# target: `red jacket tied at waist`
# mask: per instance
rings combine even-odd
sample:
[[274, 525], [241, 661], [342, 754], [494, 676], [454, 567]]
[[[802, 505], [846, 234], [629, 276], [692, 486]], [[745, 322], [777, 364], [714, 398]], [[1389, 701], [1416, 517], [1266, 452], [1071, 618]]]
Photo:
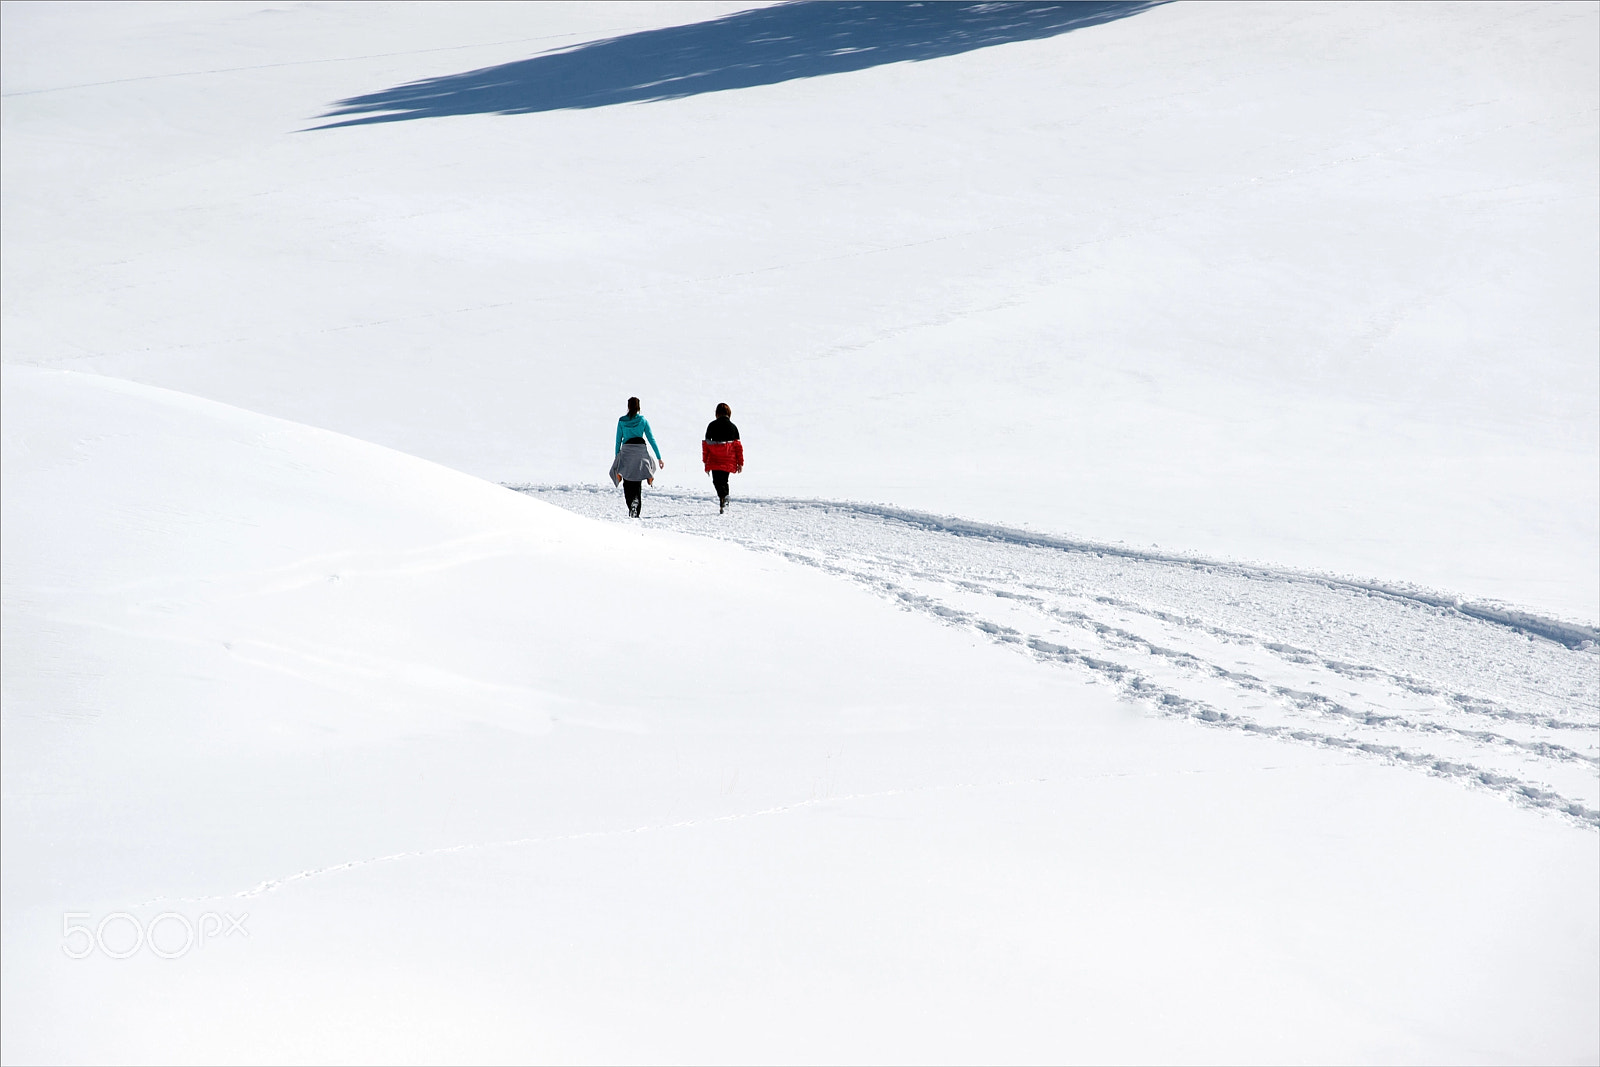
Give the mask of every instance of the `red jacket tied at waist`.
[[736, 440], [724, 442], [702, 441], [702, 457], [706, 472], [721, 471], [736, 473], [742, 471], [744, 456], [741, 441]]

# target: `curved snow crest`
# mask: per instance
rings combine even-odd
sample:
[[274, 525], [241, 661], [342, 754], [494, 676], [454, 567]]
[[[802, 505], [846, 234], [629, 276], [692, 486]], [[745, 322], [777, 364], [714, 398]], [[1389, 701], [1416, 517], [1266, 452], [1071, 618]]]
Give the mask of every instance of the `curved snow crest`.
[[314, 737], [347, 744], [359, 738], [483, 725], [530, 733], [547, 733], [560, 700], [513, 657], [514, 641], [497, 660], [454, 619], [484, 617], [500, 570], [576, 546], [581, 522], [552, 508], [527, 509], [517, 496], [451, 469], [367, 442], [157, 387], [77, 372], [10, 366], [3, 370], [7, 723], [39, 731], [39, 745], [64, 743], [55, 731], [79, 724], [109, 752], [167, 732], [288, 746]]
[[[1471, 601], [1405, 583], [1343, 577], [1267, 565], [1215, 559], [1197, 555], [1151, 551], [1121, 545], [1039, 533], [1012, 527], [886, 505], [812, 498], [762, 497], [752, 503], [843, 512], [889, 520], [928, 531], [1024, 546], [1206, 568], [1277, 581], [1308, 582], [1369, 592], [1448, 610], [1561, 643], [1570, 649], [1581, 650], [1600, 644], [1600, 627], [1555, 618], [1491, 602]], [[591, 486], [542, 486], [507, 483], [507, 487], [526, 493], [542, 493], [553, 490], [607, 492]], [[657, 494], [672, 499], [703, 499], [697, 495], [664, 490]]]
[[[1023, 546], [1047, 548], [1149, 562], [1179, 564], [1283, 581], [1308, 582], [1369, 592], [1448, 610], [1558, 642], [1575, 651], [1600, 645], [1600, 627], [1539, 614], [1493, 602], [1471, 601], [1406, 583], [1351, 578], [1259, 564], [1215, 559], [1198, 555], [1156, 552], [1127, 546], [1039, 533], [1012, 527], [886, 505], [814, 498], [764, 497], [751, 499], [750, 503], [838, 511], [890, 520], [920, 529]], [[608, 490], [587, 485], [547, 485], [503, 483], [507, 488], [538, 496], [552, 492], [584, 492], [605, 494]], [[664, 490], [655, 493], [669, 499], [702, 500], [698, 494]]]
[[[924, 612], [1044, 661], [1071, 666], [1160, 712], [1214, 725], [1373, 757], [1506, 795], [1521, 803], [1600, 827], [1600, 699], [1592, 638], [1563, 642], [1427, 591], [1085, 542], [886, 506], [788, 498], [737, 499], [724, 517], [697, 494], [664, 490], [644, 524], [707, 535], [776, 553], [862, 584], [913, 611]], [[621, 520], [622, 510], [607, 491], [590, 486], [515, 486], [521, 491], [594, 517]], [[1572, 626], [1568, 638], [1594, 631]]]

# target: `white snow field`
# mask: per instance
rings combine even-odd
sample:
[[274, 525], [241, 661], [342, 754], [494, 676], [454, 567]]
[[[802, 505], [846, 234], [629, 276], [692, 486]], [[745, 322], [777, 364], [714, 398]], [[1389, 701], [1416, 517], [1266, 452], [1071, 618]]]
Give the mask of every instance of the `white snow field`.
[[1593, 830], [1395, 763], [1148, 714], [1113, 691], [784, 559], [689, 535], [593, 521], [449, 470], [359, 441], [145, 386], [75, 373], [5, 369], [5, 1055], [10, 1062], [339, 1060], [1581, 1062], [1596, 1054], [1597, 859]]
[[[1600, 1062], [1600, 4], [389, 4], [38, 4], [0, 3], [0, 430], [3, 434], [0, 1058], [7, 1062]], [[614, 418], [639, 394], [668, 460], [635, 523], [605, 480]], [[732, 403], [750, 461], [720, 517], [695, 460], [716, 401]]]

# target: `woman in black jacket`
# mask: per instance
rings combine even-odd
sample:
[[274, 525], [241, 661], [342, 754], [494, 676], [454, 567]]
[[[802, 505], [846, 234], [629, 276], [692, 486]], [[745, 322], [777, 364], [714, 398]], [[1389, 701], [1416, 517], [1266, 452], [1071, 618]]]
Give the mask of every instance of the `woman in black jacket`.
[[725, 511], [729, 494], [729, 475], [742, 470], [744, 456], [738, 428], [731, 422], [731, 409], [726, 403], [719, 403], [715, 410], [716, 419], [708, 425], [702, 445], [702, 456], [706, 471], [710, 473], [719, 499], [719, 514]]

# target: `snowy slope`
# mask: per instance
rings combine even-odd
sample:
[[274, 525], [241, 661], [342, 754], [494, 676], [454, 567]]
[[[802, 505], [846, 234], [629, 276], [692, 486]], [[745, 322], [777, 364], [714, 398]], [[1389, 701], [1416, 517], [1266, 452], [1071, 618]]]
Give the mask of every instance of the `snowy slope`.
[[499, 481], [566, 483], [598, 477], [623, 396], [643, 395], [679, 480], [713, 402], [732, 402], [753, 443], [752, 490], [876, 501], [1077, 536], [1417, 584], [1600, 622], [1600, 335], [1597, 188], [1600, 13], [1594, 4], [1131, 4], [1075, 24], [1077, 7], [980, 5], [939, 31], [915, 5], [554, 5], [6, 5], [4, 10], [4, 360], [89, 370], [178, 389], [355, 435]]
[[[1600, 632], [1450, 603], [1416, 590], [1377, 590], [1310, 575], [1158, 556], [1111, 546], [1078, 543], [921, 514], [826, 501], [737, 499], [732, 517], [717, 513], [708, 494], [671, 494], [650, 505], [646, 525], [726, 539], [852, 579], [896, 602], [1117, 688], [1159, 711], [1234, 729], [1361, 753], [1474, 784], [1600, 827]], [[615, 492], [583, 487], [527, 487], [524, 491], [584, 514], [625, 523]]]
[[[662, 530], [596, 522], [386, 449], [181, 395], [79, 374], [7, 368], [4, 383], [4, 1050], [7, 1061], [484, 1060], [1583, 1060], [1595, 1056], [1599, 873], [1591, 833], [1501, 798], [1338, 752], [1145, 715], [1109, 690], [1039, 664], [774, 555]], [[238, 918], [249, 935], [219, 936], [173, 959], [69, 959], [62, 919], [93, 927], [120, 911], [147, 925], [164, 912], [200, 925], [208, 913]], [[164, 918], [157, 944], [171, 954], [183, 947], [181, 919]], [[104, 934], [113, 952], [127, 948], [131, 919], [115, 919]]]

